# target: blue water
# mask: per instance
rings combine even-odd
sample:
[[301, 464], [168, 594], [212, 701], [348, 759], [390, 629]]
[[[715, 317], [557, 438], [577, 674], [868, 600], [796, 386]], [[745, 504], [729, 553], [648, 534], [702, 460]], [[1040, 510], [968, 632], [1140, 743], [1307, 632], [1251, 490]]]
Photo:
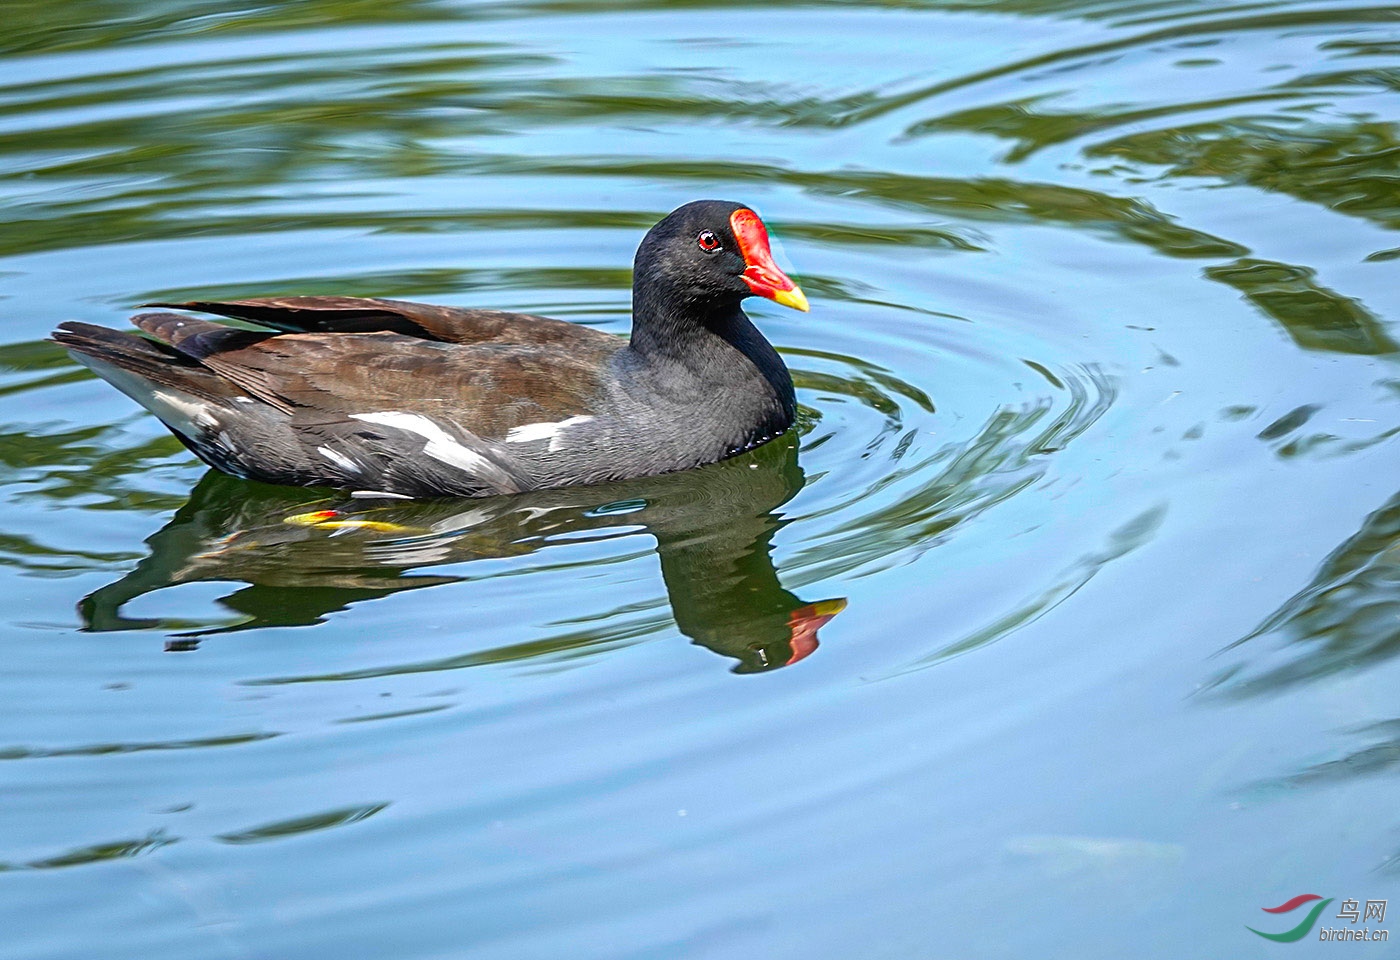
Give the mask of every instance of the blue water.
[[[249, 8], [222, 1], [150, 3], [10, 3], [0, 47], [0, 318], [0, 578], [0, 958], [1140, 958], [1388, 955], [1388, 945], [1318, 942], [1322, 928], [1389, 928], [1337, 917], [1343, 899], [1383, 900], [1400, 891], [1400, 706], [1400, 345], [1400, 99], [1400, 16], [1363, 3], [1010, 0], [868, 4], [300, 2]], [[814, 308], [804, 316], [755, 300], [751, 313], [795, 371], [801, 430], [740, 459], [683, 475], [519, 498], [372, 508], [210, 475], [159, 424], [43, 339], [63, 319], [118, 325], [147, 300], [337, 292], [540, 312], [626, 333], [632, 251], [645, 229], [673, 206], [702, 196], [739, 200], [760, 211]], [[1260, 939], [1304, 918], [1260, 911], [1307, 892], [1334, 899], [1310, 934], [1292, 946]], [[397, 529], [286, 523], [329, 504]], [[805, 608], [830, 616], [815, 635], [793, 638], [790, 617]]]

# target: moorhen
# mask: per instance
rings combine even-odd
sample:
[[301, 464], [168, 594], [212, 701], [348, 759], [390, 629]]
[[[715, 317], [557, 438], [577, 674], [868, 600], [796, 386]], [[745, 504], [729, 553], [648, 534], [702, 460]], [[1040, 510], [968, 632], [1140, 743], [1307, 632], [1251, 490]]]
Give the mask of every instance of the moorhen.
[[741, 300], [754, 294], [806, 312], [807, 298], [773, 261], [765, 226], [753, 211], [736, 202], [696, 201], [676, 209], [648, 231], [635, 254], [631, 341], [583, 326], [532, 315], [377, 299], [326, 296], [147, 304], [197, 310], [272, 328], [253, 331], [173, 313], [143, 313], [131, 320], [147, 337], [80, 322], [62, 323], [52, 338], [110, 383], [155, 414], [196, 456], [225, 473], [272, 483], [343, 488], [361, 495], [394, 497], [483, 496], [660, 474], [712, 463], [762, 444], [790, 428], [796, 410], [792, 383], [783, 361], [741, 310]]

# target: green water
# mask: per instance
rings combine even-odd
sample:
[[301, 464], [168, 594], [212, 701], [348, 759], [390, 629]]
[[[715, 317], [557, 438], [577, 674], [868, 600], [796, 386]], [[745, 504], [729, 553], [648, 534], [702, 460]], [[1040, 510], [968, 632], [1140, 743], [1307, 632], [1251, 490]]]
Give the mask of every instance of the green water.
[[[1318, 927], [1389, 927], [1337, 918], [1342, 901], [1400, 899], [1400, 283], [1400, 8], [1349, 1], [998, 0], [741, 4], [643, 2], [435, 3], [9, 2], [0, 33], [0, 497], [0, 958], [125, 958], [1142, 958], [1388, 955], [1389, 944], [1270, 943], [1308, 912], [1261, 913], [1304, 892], [1332, 899]], [[376, 295], [538, 312], [626, 332], [631, 254], [644, 229], [672, 207], [701, 196], [740, 200], [761, 212], [814, 306], [805, 316], [756, 300], [751, 312], [794, 369], [802, 411], [800, 434], [713, 468], [636, 483], [497, 500], [353, 508], [402, 529], [288, 525], [325, 496], [212, 476], [153, 420], [43, 339], [68, 318], [117, 326], [143, 300], [319, 293]], [[791, 617], [805, 608], [833, 616], [816, 634], [793, 638]]]

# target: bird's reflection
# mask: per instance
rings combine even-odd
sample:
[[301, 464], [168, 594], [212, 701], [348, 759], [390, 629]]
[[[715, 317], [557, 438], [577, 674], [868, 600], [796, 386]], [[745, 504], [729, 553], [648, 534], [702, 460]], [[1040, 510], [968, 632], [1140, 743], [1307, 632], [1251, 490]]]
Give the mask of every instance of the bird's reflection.
[[[166, 642], [170, 650], [192, 649], [206, 635], [258, 627], [312, 624], [349, 604], [412, 589], [468, 579], [465, 575], [412, 572], [439, 564], [531, 554], [563, 536], [641, 527], [654, 536], [674, 619], [681, 632], [712, 651], [737, 660], [735, 672], [759, 672], [795, 663], [817, 649], [817, 630], [845, 606], [844, 598], [805, 602], [781, 586], [771, 558], [771, 538], [784, 522], [777, 512], [805, 483], [792, 437], [785, 437], [749, 453], [703, 469], [634, 481], [470, 501], [357, 501], [344, 495], [319, 501], [307, 490], [259, 486], [210, 472], [165, 527], [147, 540], [151, 552], [130, 573], [83, 598], [78, 607], [87, 631], [160, 629], [179, 634]], [[244, 584], [218, 601], [237, 616], [237, 622], [212, 627], [174, 620], [127, 618], [121, 610], [130, 600], [178, 584], [223, 581]]]

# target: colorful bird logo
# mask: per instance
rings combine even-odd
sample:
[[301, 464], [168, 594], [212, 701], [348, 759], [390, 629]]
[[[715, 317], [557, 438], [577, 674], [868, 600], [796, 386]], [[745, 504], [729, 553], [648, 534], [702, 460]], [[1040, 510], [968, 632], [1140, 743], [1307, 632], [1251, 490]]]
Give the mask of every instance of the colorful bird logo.
[[1276, 907], [1261, 908], [1267, 913], [1276, 914], [1291, 912], [1303, 904], [1313, 901], [1321, 901], [1313, 906], [1300, 923], [1291, 929], [1280, 933], [1266, 933], [1247, 926], [1246, 928], [1263, 938], [1278, 942], [1294, 942], [1300, 940], [1311, 931], [1323, 909], [1332, 902], [1333, 898], [1324, 899], [1315, 894], [1301, 894]]

